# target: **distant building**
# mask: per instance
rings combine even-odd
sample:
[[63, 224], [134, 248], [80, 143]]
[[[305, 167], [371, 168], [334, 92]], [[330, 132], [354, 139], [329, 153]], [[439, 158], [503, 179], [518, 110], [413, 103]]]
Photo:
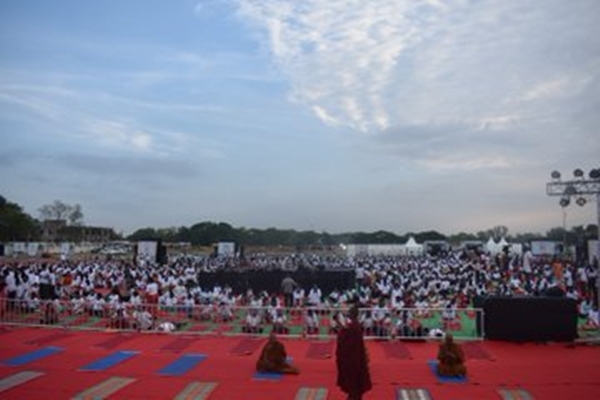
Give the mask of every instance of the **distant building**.
[[112, 228], [87, 226], [68, 226], [64, 220], [47, 220], [42, 222], [41, 232], [42, 230], [41, 240], [47, 242], [62, 242], [66, 241], [71, 242], [107, 242], [116, 239], [117, 235]]
[[44, 220], [41, 225], [41, 241], [46, 242], [53, 242], [60, 241], [60, 231], [67, 227], [67, 224], [65, 220]]

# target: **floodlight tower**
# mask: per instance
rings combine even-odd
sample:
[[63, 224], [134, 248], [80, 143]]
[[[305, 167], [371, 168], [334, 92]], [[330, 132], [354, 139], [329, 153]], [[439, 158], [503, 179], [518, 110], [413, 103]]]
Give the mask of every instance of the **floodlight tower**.
[[[590, 197], [596, 196], [598, 237], [596, 254], [600, 259], [600, 168], [590, 169], [587, 179], [583, 170], [578, 168], [573, 171], [573, 178], [569, 180], [562, 180], [560, 172], [554, 170], [551, 174], [552, 181], [547, 183], [546, 188], [547, 195], [552, 196], [561, 196], [559, 203], [561, 207], [566, 208], [571, 203], [571, 199], [575, 197], [575, 203], [580, 206], [584, 206]], [[600, 305], [600, 275], [596, 278], [598, 297], [596, 300], [598, 305]]]

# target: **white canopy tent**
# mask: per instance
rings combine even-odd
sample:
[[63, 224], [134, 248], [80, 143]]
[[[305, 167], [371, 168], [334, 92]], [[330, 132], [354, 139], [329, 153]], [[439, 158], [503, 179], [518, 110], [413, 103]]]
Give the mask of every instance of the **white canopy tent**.
[[491, 254], [493, 255], [497, 254], [500, 250], [500, 249], [498, 245], [494, 240], [492, 237], [490, 237], [485, 246], [486, 250]]
[[405, 251], [407, 255], [419, 255], [423, 254], [424, 250], [424, 246], [422, 244], [418, 244], [412, 235], [408, 240], [404, 246]]

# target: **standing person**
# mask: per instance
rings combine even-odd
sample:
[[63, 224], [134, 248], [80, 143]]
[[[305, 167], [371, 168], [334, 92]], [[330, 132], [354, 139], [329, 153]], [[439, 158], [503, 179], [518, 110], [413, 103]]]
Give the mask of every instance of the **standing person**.
[[358, 321], [358, 307], [354, 304], [349, 311], [349, 321], [347, 325], [340, 330], [337, 339], [336, 357], [337, 371], [337, 386], [348, 395], [347, 400], [361, 400], [364, 393], [368, 391], [372, 388], [368, 362], [368, 357], [363, 337], [363, 329], [361, 325]]
[[588, 291], [593, 301], [596, 305], [600, 305], [599, 302], [597, 281], [598, 279], [598, 258], [594, 257], [593, 261], [586, 269], [588, 281]]
[[298, 285], [290, 275], [286, 275], [286, 277], [282, 280], [281, 284], [281, 288], [284, 295], [284, 303], [286, 308], [291, 308], [293, 305], [293, 294], [294, 290]]

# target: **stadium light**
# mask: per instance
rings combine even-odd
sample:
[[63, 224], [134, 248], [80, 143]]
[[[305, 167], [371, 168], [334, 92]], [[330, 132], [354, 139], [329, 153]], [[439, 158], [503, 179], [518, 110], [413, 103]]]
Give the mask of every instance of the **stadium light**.
[[[584, 171], [580, 168], [576, 168], [573, 172], [574, 179], [570, 180], [561, 180], [561, 173], [555, 170], [551, 174], [552, 181], [546, 184], [546, 191], [548, 196], [560, 196], [559, 204], [563, 209], [563, 213], [570, 204], [572, 197], [576, 198], [575, 203], [579, 206], [584, 206], [591, 197], [596, 196], [598, 237], [596, 254], [600, 259], [600, 168], [595, 168], [590, 170], [586, 180]], [[600, 279], [597, 280], [598, 290], [598, 294], [597, 303], [600, 307]]]
[[559, 202], [560, 206], [564, 208], [569, 206], [570, 202], [570, 197], [566, 196], [564, 197], [562, 197]]

